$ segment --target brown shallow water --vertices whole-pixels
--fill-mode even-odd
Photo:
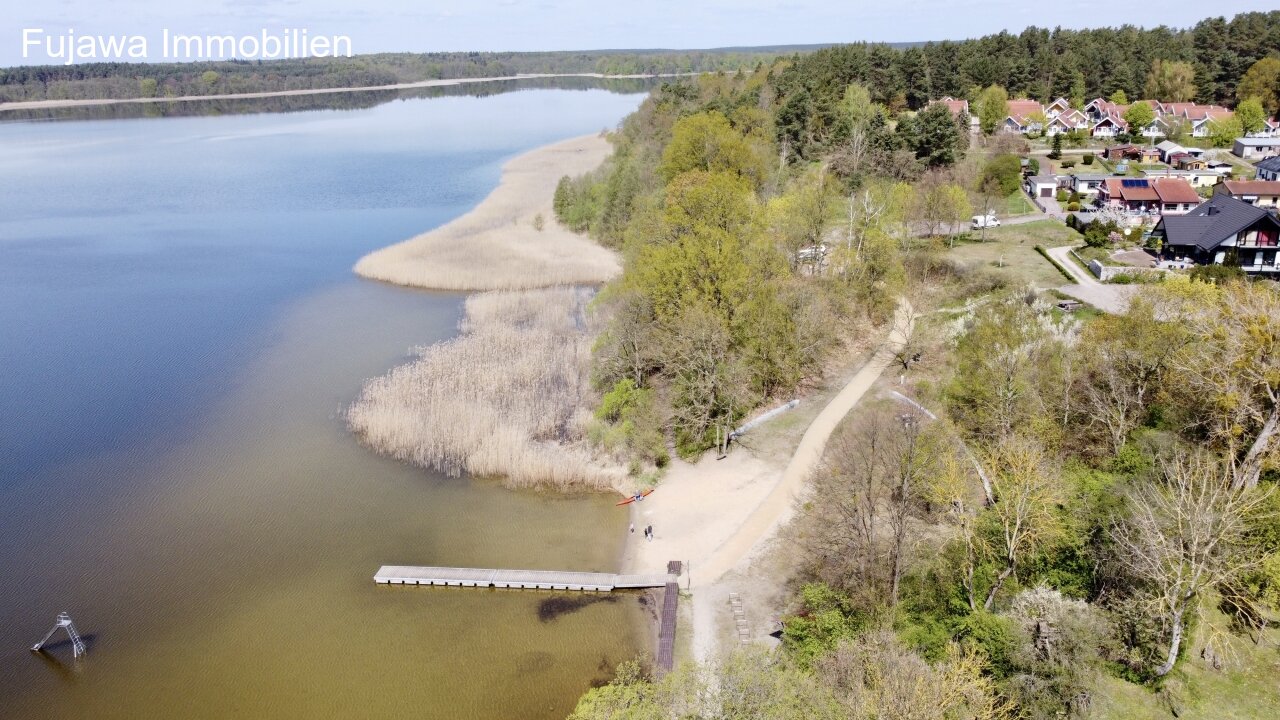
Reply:
[[[638,652],[636,595],[582,605],[540,621],[547,593],[381,587],[370,580],[378,565],[406,563],[614,570],[625,528],[625,513],[610,513],[611,497],[562,497],[512,492],[488,482],[446,478],[375,456],[356,444],[343,427],[341,412],[364,379],[402,359],[408,337],[425,341],[452,335],[461,299],[353,281],[291,306],[268,335],[266,351],[239,376],[211,419],[189,443],[139,465],[106,454],[61,468],[62,473],[128,472],[135,478],[127,495],[105,498],[91,523],[51,528],[58,537],[34,550],[52,578],[76,577],[75,589],[47,598],[35,587],[24,604],[69,610],[92,646],[88,657],[76,664],[63,646],[47,661],[6,652],[5,686],[27,688],[7,705],[4,717],[53,718],[392,717],[562,717],[593,678],[606,677],[614,664]],[[9,643],[24,641],[10,628],[2,634]]]

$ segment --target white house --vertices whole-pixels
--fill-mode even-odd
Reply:
[[[1246,159],[1264,159],[1280,154],[1280,138],[1268,138],[1246,137],[1244,138],[1236,138],[1232,152],[1239,157]]]

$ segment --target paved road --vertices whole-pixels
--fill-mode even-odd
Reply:
[[[1117,314],[1125,312],[1128,306],[1132,288],[1128,286],[1109,285],[1100,282],[1090,273],[1078,265],[1072,256],[1070,246],[1047,248],[1047,253],[1073,276],[1077,283],[1059,287],[1060,291],[1106,312]]]

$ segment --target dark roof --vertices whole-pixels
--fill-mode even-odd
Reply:
[[[1185,246],[1194,245],[1205,251],[1212,250],[1241,231],[1264,219],[1280,228],[1280,221],[1268,211],[1227,195],[1216,195],[1185,215],[1165,215],[1156,226],[1156,233],[1162,233],[1167,245]]]
[[[1280,156],[1274,156],[1263,160],[1257,164],[1257,168],[1275,172],[1280,172]]]

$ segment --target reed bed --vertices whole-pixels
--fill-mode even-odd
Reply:
[[[527,289],[569,285],[598,285],[614,277],[622,271],[617,254],[558,224],[552,206],[556,184],[563,175],[576,176],[594,170],[612,152],[609,142],[601,136],[586,136],[543,147],[520,156],[505,164],[500,185],[471,212],[437,229],[366,255],[358,261],[353,270],[363,277],[408,286],[432,289],[471,291]]]
[[[511,487],[554,487],[560,489],[606,489],[626,475],[622,469],[598,464],[584,441],[590,389],[590,352],[593,338],[584,314],[593,290],[563,287],[539,290],[489,292],[468,298],[459,338],[419,350],[419,359],[367,382],[347,415],[351,428],[370,447],[400,459],[455,475],[500,476]]]

